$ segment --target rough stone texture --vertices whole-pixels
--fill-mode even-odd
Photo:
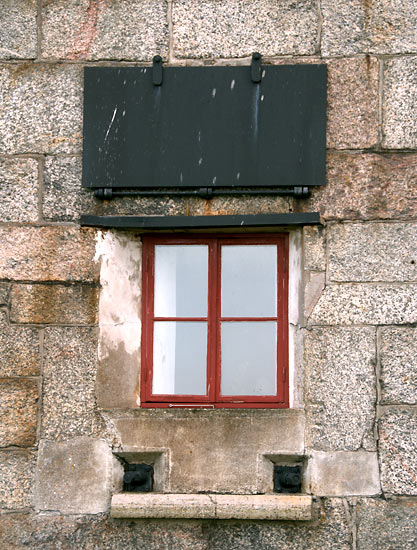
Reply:
[[[285,549],[290,550],[320,550],[333,548],[339,550],[350,550],[350,531],[344,507],[340,499],[329,499],[324,502],[322,513],[322,518],[319,522],[310,524],[270,522],[247,523],[232,522],[213,524],[210,530],[210,548],[233,550],[252,550],[256,548],[267,550]]]
[[[374,325],[383,324],[405,324],[417,322],[417,284],[384,284],[347,284],[339,285],[335,284],[326,286],[311,315],[309,321],[309,325],[368,324]]]
[[[98,280],[98,269],[93,261],[95,250],[95,240],[96,232],[92,229],[82,229],[71,227],[0,227],[0,241],[2,245],[0,252],[0,278],[19,280],[42,281],[78,281],[89,282]]]
[[[400,403],[417,404],[417,329],[405,327],[382,327],[380,330],[380,339],[381,395],[381,401],[386,404],[395,403]]]
[[[0,114],[0,153],[75,153],[81,151],[82,135],[82,67],[71,65],[60,66],[23,63],[17,65],[13,64],[3,65],[0,69],[0,103],[2,107]]]
[[[36,160],[24,158],[26,159],[0,159],[0,218],[2,222],[36,222],[38,218],[38,198],[37,194],[38,190],[38,165]]]
[[[417,51],[417,39],[415,30],[417,22],[414,0],[321,0],[321,6],[323,17],[322,44],[322,54],[328,56],[347,55],[361,53],[376,53],[381,54],[408,53]]]
[[[101,516],[91,517],[44,515],[7,514],[0,517],[0,543],[9,550],[55,550],[59,547],[95,550],[152,550],[156,549],[185,550],[252,550],[256,548],[264,550],[275,550],[280,547],[289,550],[321,550],[329,548],[340,550],[350,550],[350,529],[344,506],[340,499],[329,499],[324,502],[321,520],[301,524],[297,522],[255,522],[240,521],[214,522],[162,520],[112,520]]]
[[[284,197],[244,196],[238,197],[222,196],[207,200],[196,198],[190,198],[187,202],[187,209],[188,215],[220,215],[270,213],[285,213],[290,211],[289,204],[289,199]]]
[[[415,218],[417,214],[417,154],[370,154],[335,152],[327,152],[327,181],[326,186],[313,189],[311,199],[294,201],[294,211],[319,211],[323,219],[361,219],[365,220],[380,219],[400,219]]]
[[[376,146],[378,139],[378,80],[379,76],[378,61],[374,58],[335,59],[328,62],[328,86],[327,91],[328,97],[327,120],[327,147],[341,149],[368,148]]]
[[[7,305],[9,297],[9,289],[10,285],[7,283],[0,283],[0,306],[4,306]]]
[[[213,492],[218,493],[252,494],[257,493],[259,485],[265,486],[266,482],[257,471],[262,454],[274,455],[278,460],[280,455],[298,455],[304,452],[304,410],[234,409],[189,409],[140,409],[129,413],[121,411],[108,413],[120,438],[121,450],[140,453],[150,452],[163,446],[169,449],[170,476],[164,485],[165,492],[180,493]]]
[[[382,145],[387,148],[399,149],[404,148],[417,148],[417,120],[415,114],[417,110],[417,57],[406,57],[404,58],[396,58],[385,62],[384,73],[383,116],[383,140]],[[414,24],[414,31],[417,25]]]
[[[328,272],[329,280],[338,282],[351,281],[365,282],[380,281],[386,282],[397,281],[417,281],[417,223],[348,223],[332,225],[329,229],[329,259]]]
[[[281,520],[307,521],[312,519],[312,497],[305,495],[249,495],[187,494],[163,494],[151,493],[145,494],[121,493],[113,496],[111,504],[111,516],[115,518],[192,518],[215,519]]]
[[[14,446],[27,447],[34,445],[36,441],[37,418],[38,412],[38,381],[30,379],[13,380],[0,379],[0,447]]]
[[[379,471],[377,453],[373,452],[357,451],[355,452],[313,452],[311,457],[308,462],[308,474],[310,486],[310,492],[315,495],[320,496],[378,495],[381,492],[379,478]]]
[[[358,503],[357,508],[358,527],[357,534],[357,546],[358,550],[380,550],[384,549],[397,550],[414,550],[417,546],[417,503],[413,501],[402,500],[398,501],[388,501],[369,499],[363,499]]]
[[[5,312],[0,311],[0,378],[11,376],[37,376],[40,372],[40,364],[41,360],[38,330],[31,328],[9,326]]]
[[[36,457],[33,453],[19,450],[11,451],[0,451],[0,509],[19,509],[29,507],[31,504],[32,481],[36,461]],[[0,543],[2,530],[0,526]]]
[[[397,410],[389,409],[383,415],[379,422],[379,437],[381,480],[382,487],[385,492],[402,495],[417,495],[417,410]]]
[[[32,0],[6,0],[2,2],[0,13],[0,59],[10,59],[35,58],[37,51],[36,3]]]
[[[58,443],[51,441],[41,441],[39,450],[37,475],[34,493],[34,505],[37,510],[54,510],[66,514],[95,514],[107,511],[110,501],[111,491],[121,491],[123,484],[123,467],[111,452],[109,446],[103,441],[80,437],[64,443]]]
[[[137,521],[112,520],[102,515],[94,516],[67,516],[47,514],[28,515],[22,514],[0,514],[0,547],[9,550],[51,550],[66,549],[91,550],[209,550],[209,539],[210,535],[207,531],[207,525],[197,521],[135,520]],[[241,523],[241,531],[249,531],[245,523]],[[216,527],[221,530],[221,526]]]
[[[83,435],[100,435],[103,422],[95,410],[95,401],[94,390],[97,348],[97,330],[93,328],[84,328],[72,327],[70,328],[49,328],[45,329],[44,350],[44,365],[43,372],[44,378],[43,409],[41,430],[42,438],[60,440]]]
[[[304,248],[304,269],[320,271],[324,271],[326,268],[326,230],[321,226],[307,226],[303,228]]]
[[[84,190],[81,187],[82,165],[81,157],[54,157],[46,157],[45,164],[43,204],[43,215],[46,220],[59,221],[78,221],[81,213],[89,213],[92,209],[94,202],[94,195],[92,191]]]
[[[341,450],[352,451],[361,448],[372,450],[376,447],[373,440],[373,427],[376,395],[374,365],[375,361],[375,328],[335,328],[316,328],[305,333],[305,354],[307,414],[307,446],[319,450]]]
[[[62,58],[70,60],[85,59],[89,60],[106,59],[139,60],[150,60],[156,54],[167,56],[168,43],[167,0],[120,0],[116,2],[80,0],[56,0],[52,2],[43,0],[42,7],[43,27],[42,58]]]
[[[34,285],[13,285],[11,293],[11,305],[10,318],[12,322],[19,323],[42,324],[75,324],[79,325],[88,324],[93,324],[97,322],[98,295],[99,289],[94,287],[83,285],[70,286],[38,284]]]
[[[223,58],[248,56],[258,50],[264,57],[284,54],[312,54],[316,51],[318,39],[318,12],[314,2],[310,0],[295,3],[288,0],[277,2],[270,0],[231,0],[224,2],[209,0],[199,4],[198,9],[190,9],[190,3],[186,0],[173,0],[173,22],[174,54],[179,57],[218,57]]]

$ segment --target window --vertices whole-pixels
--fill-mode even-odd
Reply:
[[[174,236],[143,236],[143,251],[142,407],[288,407],[288,234],[224,235]]]

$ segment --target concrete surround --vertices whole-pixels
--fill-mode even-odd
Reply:
[[[240,495],[198,494],[189,495],[179,494],[134,494],[124,493],[113,496],[110,510],[111,518],[147,518],[220,519],[271,520],[289,520],[306,521],[311,520],[312,497],[304,495]]]

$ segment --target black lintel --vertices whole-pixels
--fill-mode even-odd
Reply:
[[[191,229],[232,228],[249,228],[264,227],[317,225],[321,223],[319,212],[309,212],[307,213],[252,214],[250,215],[223,215],[201,216],[107,216],[81,215],[81,226],[87,226],[105,228],[136,229],[150,230]]]

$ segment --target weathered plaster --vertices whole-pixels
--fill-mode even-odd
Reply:
[[[141,321],[140,317],[141,299],[141,246],[139,238],[132,238],[129,234],[109,232],[98,232],[95,260],[101,262],[100,278],[101,288],[99,304],[99,324],[100,330],[98,354],[99,363],[96,388],[98,404],[103,408],[134,407],[140,405],[139,389]]]
[[[289,322],[289,385],[290,407],[303,407],[303,369],[302,365],[303,355],[303,337],[301,329],[303,314],[303,288],[302,265],[302,235],[300,230],[296,230],[289,233],[289,293],[288,302]]]

